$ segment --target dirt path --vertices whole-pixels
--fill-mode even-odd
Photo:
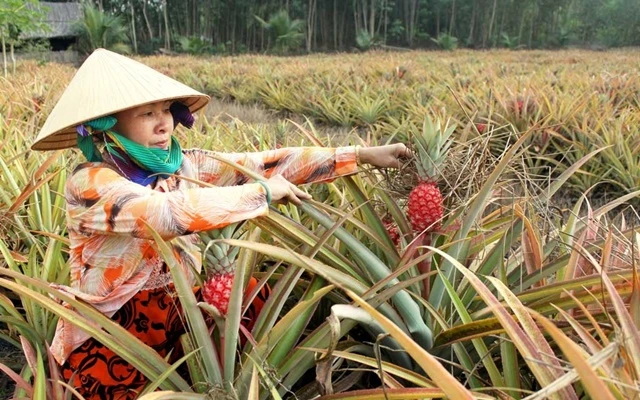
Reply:
[[[304,126],[306,122],[305,118],[300,115],[296,115],[286,114],[265,108],[259,104],[246,105],[235,102],[227,102],[216,98],[212,98],[205,112],[205,114],[209,120],[217,119],[219,122],[228,123],[236,119],[248,125],[263,125],[276,127],[280,123],[287,120],[292,120],[299,124]],[[314,127],[317,133],[321,137],[328,137],[332,138],[332,145],[346,144],[345,141],[353,138],[355,134],[353,128],[337,127],[318,123],[314,123]],[[297,129],[290,123],[286,131],[295,134],[299,133]]]

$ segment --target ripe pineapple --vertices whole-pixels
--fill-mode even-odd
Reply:
[[[235,274],[232,272],[229,273],[213,274],[203,283],[203,297],[206,302],[217,308],[222,315],[227,315],[228,307]]]
[[[405,67],[401,65],[400,66],[396,66],[395,71],[395,75],[398,79],[402,79],[406,73],[407,71],[406,67]]]
[[[532,115],[536,113],[537,109],[537,105],[533,97],[527,95],[515,97],[508,102],[507,107],[508,111],[517,118],[522,118],[528,115]]]
[[[398,246],[400,242],[400,232],[398,227],[393,220],[389,219],[385,219],[383,222],[385,228],[390,238],[395,246]]]
[[[444,211],[442,195],[435,180],[436,176],[441,172],[440,168],[446,158],[448,150],[452,143],[451,135],[456,127],[447,123],[442,127],[440,121],[435,124],[426,116],[421,133],[413,135],[414,151],[418,159],[416,164],[418,169],[419,181],[409,194],[407,206],[407,215],[414,231],[418,233],[425,231],[430,232],[440,228]]]
[[[203,297],[206,302],[216,307],[222,315],[226,315],[235,275],[237,256],[239,248],[230,246],[226,244],[213,241],[217,239],[232,238],[240,224],[236,223],[227,226],[221,229],[200,233],[201,242],[206,245],[203,251],[203,263],[206,272],[207,278],[203,285]]]

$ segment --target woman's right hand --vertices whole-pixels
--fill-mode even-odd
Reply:
[[[289,202],[299,206],[303,200],[308,200],[312,198],[312,196],[301,190],[296,186],[284,178],[282,175],[278,174],[271,177],[265,183],[269,186],[271,193],[271,198],[272,202],[282,204]]]

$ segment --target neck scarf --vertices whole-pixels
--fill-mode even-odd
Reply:
[[[105,135],[105,149],[114,163],[127,178],[143,186],[147,186],[155,181],[158,176],[165,178],[176,172],[181,165],[183,156],[181,148],[176,138],[172,135],[169,149],[150,148],[132,141],[114,131],[106,130]],[[78,145],[89,162],[99,162],[103,160],[93,143],[91,126],[79,125],[78,130]]]

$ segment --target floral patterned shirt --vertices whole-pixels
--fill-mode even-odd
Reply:
[[[153,241],[147,228],[147,224],[169,241],[187,276],[193,277],[191,271],[200,271],[202,266],[197,232],[220,228],[232,223],[268,214],[265,189],[260,183],[251,183],[247,177],[232,167],[209,156],[215,154],[240,164],[266,177],[280,173],[293,184],[325,182],[357,171],[354,147],[327,148],[299,147],[252,153],[214,153],[200,149],[184,150],[183,163],[173,176],[158,179],[155,184],[144,187],[127,179],[105,153],[101,163],[84,163],[78,166],[67,182],[65,191],[70,247],[70,261],[71,281],[70,286],[55,285],[58,289],[87,302],[110,317],[140,290],[154,289],[171,283],[170,274],[165,271],[163,261],[152,246]],[[60,318],[51,347],[53,355],[60,364],[89,337],[85,332]],[[204,181],[216,187],[202,187],[192,180]]]

